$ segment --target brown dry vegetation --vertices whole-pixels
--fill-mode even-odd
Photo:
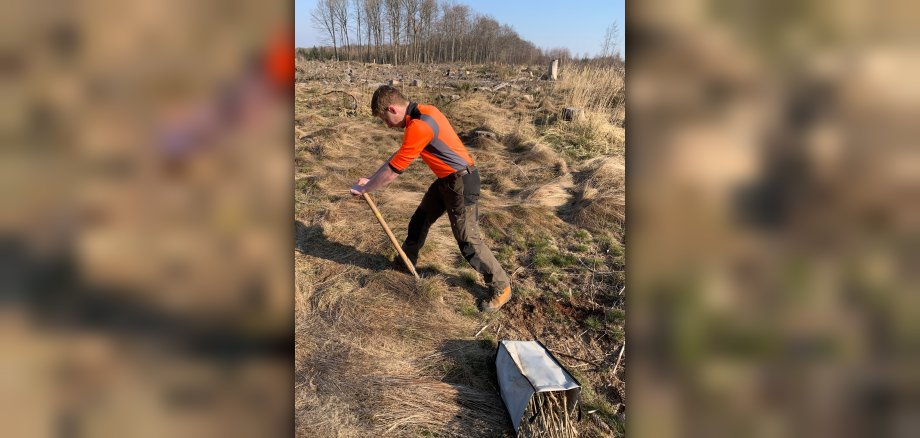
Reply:
[[[296,330],[296,412],[298,433],[304,436],[513,436],[495,379],[493,356],[498,339],[540,339],[583,384],[582,416],[576,427],[582,436],[621,435],[625,408],[624,364],[617,366],[624,340],[625,261],[624,256],[625,187],[622,71],[604,68],[563,68],[559,82],[539,80],[543,68],[420,66],[391,67],[348,63],[298,63],[295,124]],[[398,148],[402,131],[388,130],[366,108],[377,85],[401,77],[403,91],[413,100],[438,106],[448,117],[476,160],[483,179],[480,219],[485,240],[513,279],[514,299],[496,315],[479,314],[475,303],[487,293],[481,280],[460,255],[446,219],[434,225],[419,260],[421,282],[389,268],[394,252],[367,205],[347,192],[357,178],[369,175]],[[390,186],[372,195],[398,239],[404,238],[408,220],[434,176],[419,159]],[[582,115],[569,123],[560,120],[563,106],[582,107]],[[447,68],[465,73],[462,78],[444,76]],[[495,138],[475,136],[474,131],[491,131]],[[422,80],[422,87],[408,86],[412,79]]]

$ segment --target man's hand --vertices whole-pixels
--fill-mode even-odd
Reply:
[[[363,195],[364,193],[374,191],[386,186],[399,175],[390,169],[389,163],[385,162],[370,179],[366,178],[360,178],[356,184],[352,186],[351,191],[352,195],[356,197]]]
[[[360,196],[364,193],[365,189],[365,184],[370,180],[366,178],[360,178],[356,184],[352,186],[351,191],[354,197]]]

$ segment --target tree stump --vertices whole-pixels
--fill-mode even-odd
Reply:
[[[581,110],[577,108],[567,107],[563,109],[563,120],[567,121],[571,121],[580,116]]]
[[[554,81],[558,79],[558,70],[559,60],[555,59],[550,62],[548,69],[547,78],[550,80]]]
[[[489,138],[489,139],[497,141],[497,135],[494,133],[489,131],[481,130],[477,130],[473,132],[474,136],[482,138]]]

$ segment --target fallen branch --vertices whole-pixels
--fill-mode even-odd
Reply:
[[[301,128],[297,126],[295,126],[295,132],[298,136],[298,139],[302,140],[309,135],[307,132]]]
[[[620,272],[625,272],[621,270],[603,271],[598,271],[594,269],[593,269],[586,264],[581,259],[577,259],[587,270],[594,274],[598,274],[607,275],[614,274]]]
[[[498,85],[491,89],[491,91],[496,92],[510,85],[510,83],[509,82],[505,82]]]
[[[600,367],[600,363],[599,365],[596,361],[593,361],[582,358],[562,352],[557,350],[549,349],[552,353],[560,355],[566,357],[584,362],[592,365],[596,367]]]
[[[511,279],[513,279],[518,272],[519,274],[519,272],[533,264],[532,262],[531,264],[530,264],[526,266],[520,266],[514,270],[510,276]]]
[[[455,99],[451,99],[451,100],[443,104],[445,107],[457,101],[462,100],[462,98],[464,97],[460,96]]]
[[[621,380],[620,379],[616,377],[617,373],[617,370],[620,364],[622,358],[625,351],[625,341],[624,343],[621,347],[618,357],[613,369],[613,376],[619,380]]]
[[[344,94],[352,98],[353,102],[353,107],[350,109],[355,110],[359,107],[358,106],[357,99],[352,95],[351,94],[344,91],[338,90],[334,90],[329,92],[323,94],[323,95],[327,95],[332,93],[336,93],[336,92]]]

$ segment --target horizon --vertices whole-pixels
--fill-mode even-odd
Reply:
[[[547,0],[492,2],[481,0],[457,1],[457,3],[468,5],[473,12],[490,16],[500,23],[512,27],[522,39],[530,42],[543,51],[559,48],[567,48],[573,57],[580,58],[587,53],[591,58],[599,55],[605,32],[610,24],[616,22],[618,29],[618,34],[614,46],[624,60],[626,56],[625,45],[626,24],[625,19],[625,0],[617,0],[610,2],[598,1],[578,2],[574,4],[563,4]],[[314,28],[310,15],[316,4],[316,0],[295,0],[295,48],[304,48],[330,46],[320,31]],[[557,36],[545,31],[546,27],[556,26],[560,30]]]

